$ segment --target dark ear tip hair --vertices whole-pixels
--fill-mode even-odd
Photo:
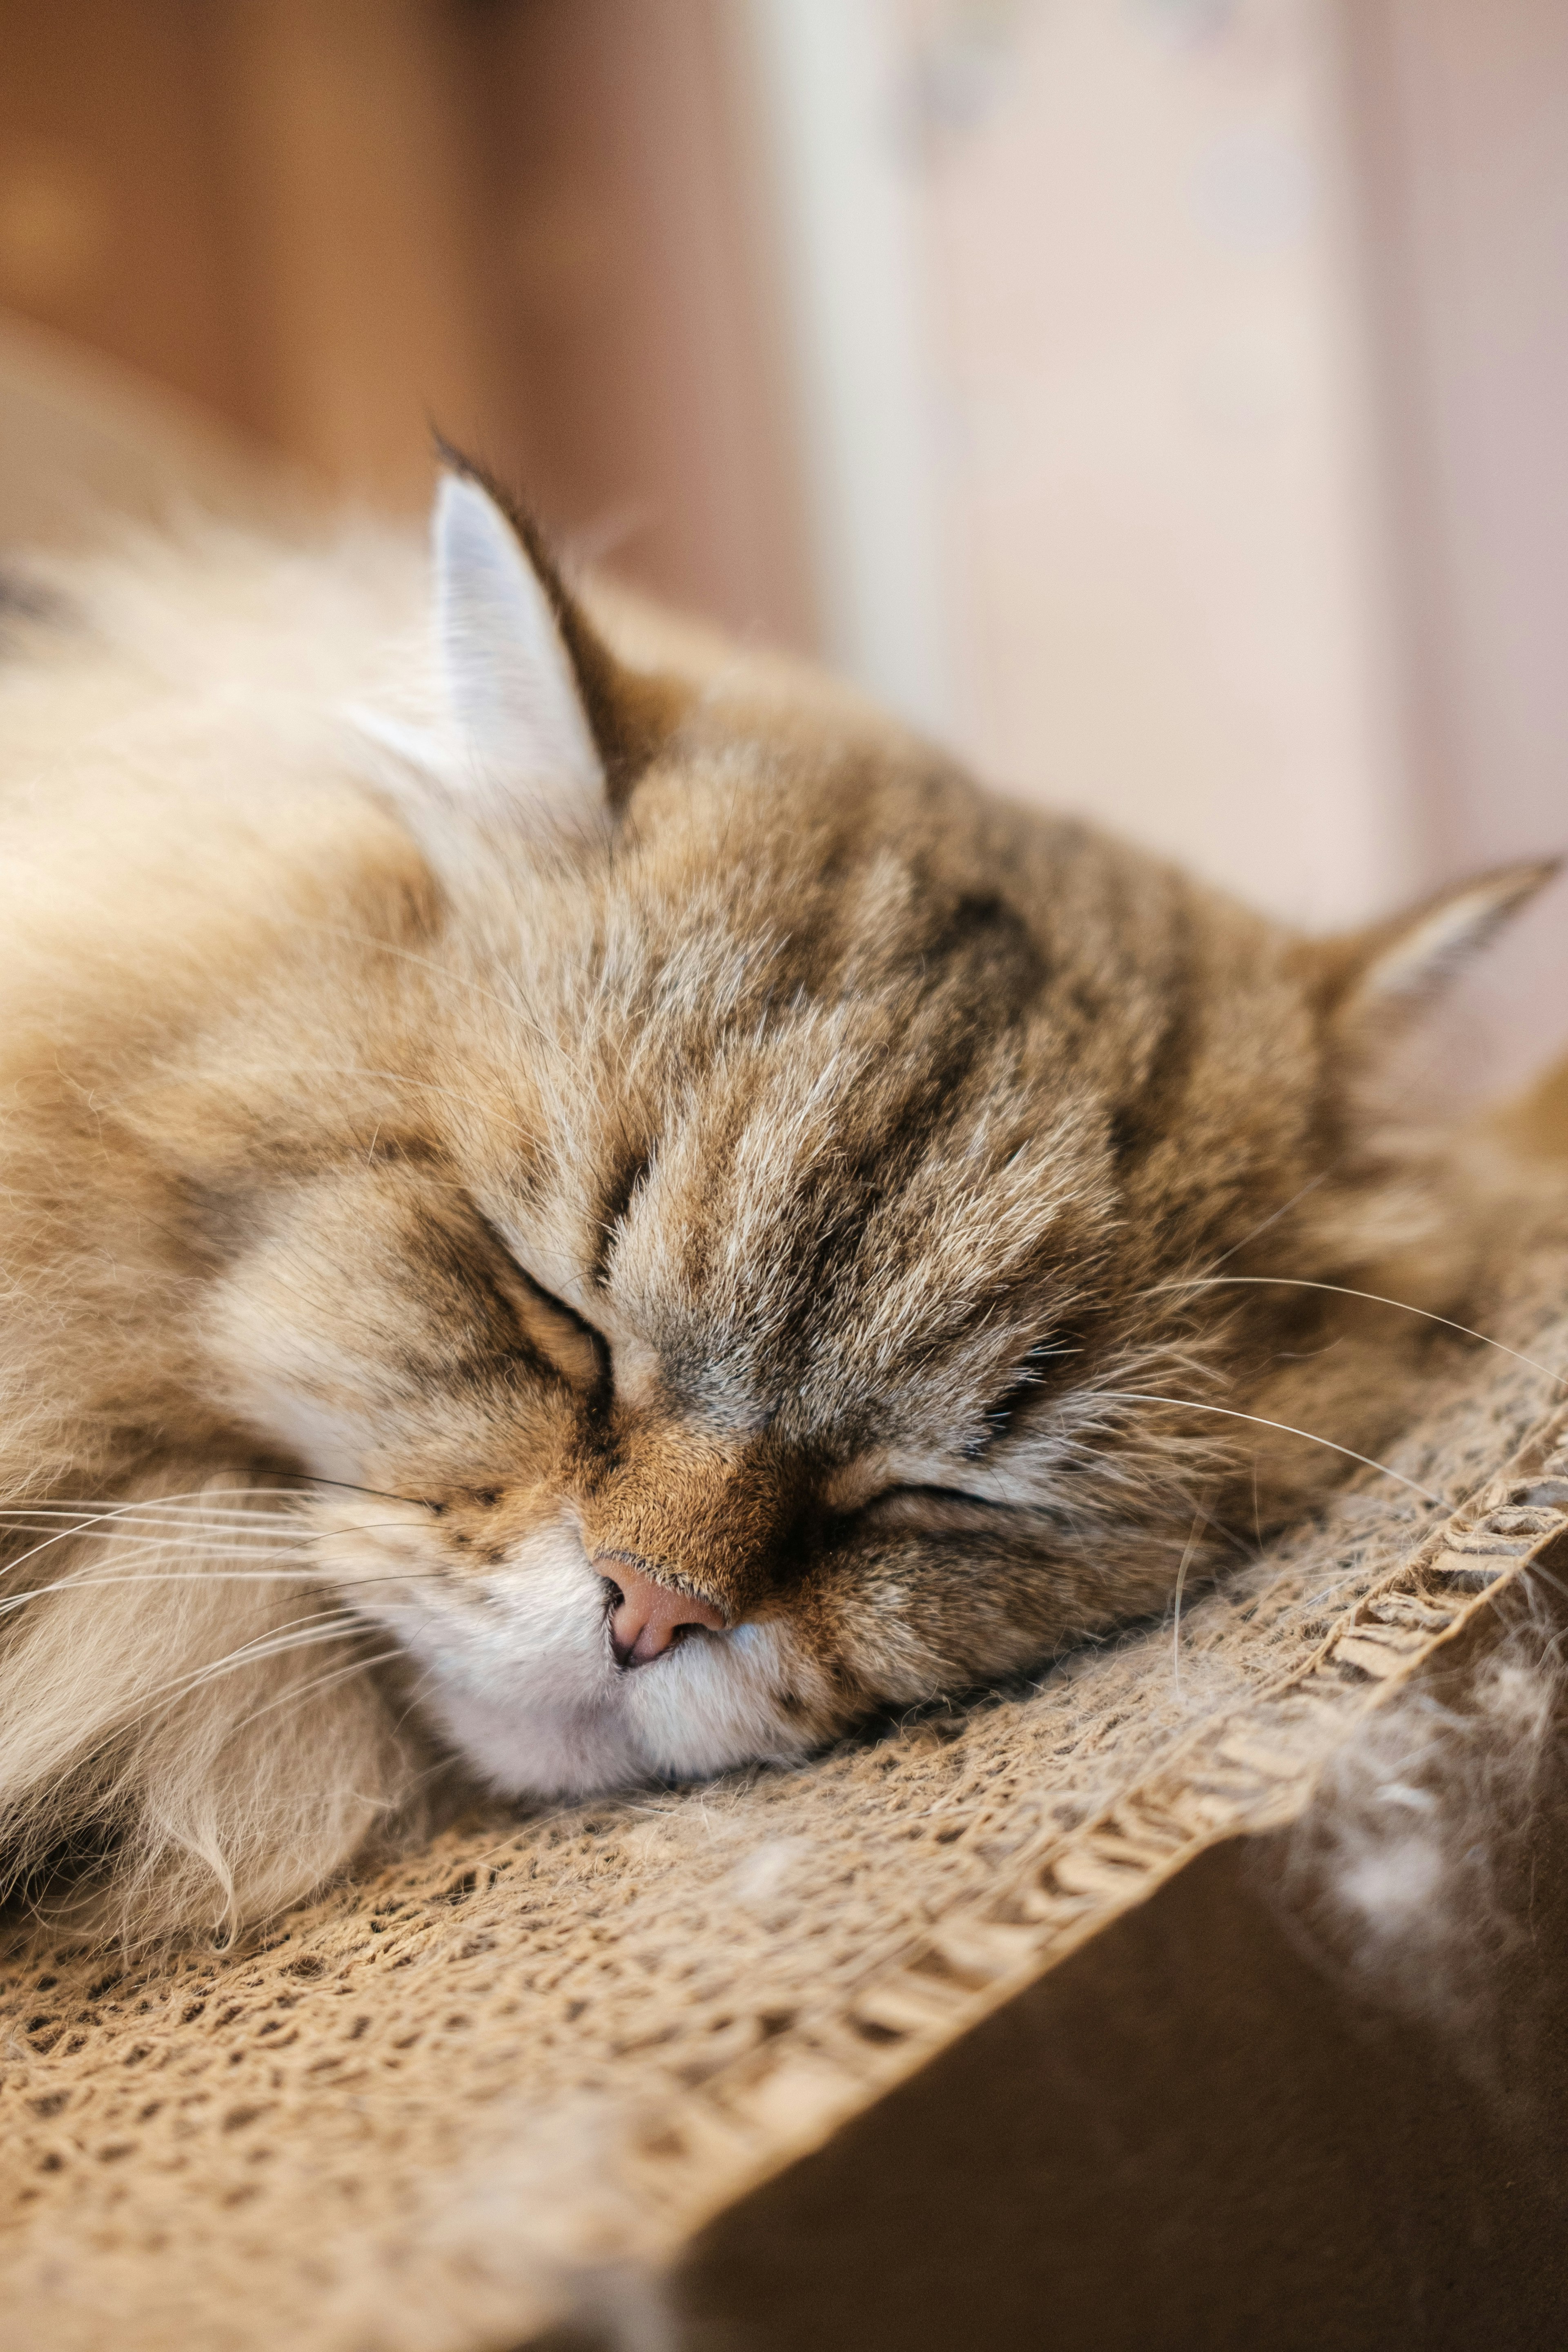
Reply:
[[[433,420],[428,420],[434,454],[440,469],[474,483],[489,496],[516,533],[530,560],[544,579],[548,592],[558,604],[563,597],[559,568],[547,537],[526,499],[500,478],[495,468],[451,442]]]
[[[463,452],[449,439],[433,415],[426,412],[426,421],[435,456],[438,464],[447,470],[465,471],[469,462]]]
[[[1525,862],[1520,869],[1524,887],[1537,889],[1544,887],[1568,869],[1568,849]]]
[[[1543,857],[1521,859],[1492,870],[1490,874],[1478,877],[1478,887],[1483,889],[1489,880],[1496,893],[1490,926],[1487,927],[1488,933],[1506,922],[1563,873],[1568,865],[1568,854],[1558,853]]]
[[[1555,852],[1537,856],[1524,856],[1510,860],[1489,870],[1500,882],[1514,877],[1520,888],[1540,887],[1563,869],[1568,863],[1568,852]],[[1477,878],[1485,880],[1484,875]]]
[[[426,422],[434,456],[440,468],[477,481],[489,490],[492,488],[489,470],[484,464],[450,439],[432,415],[426,413]]]

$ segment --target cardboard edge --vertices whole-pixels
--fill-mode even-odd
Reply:
[[[1286,1829],[1309,1806],[1323,1769],[1362,1719],[1408,1686],[1568,1539],[1568,1410],[1557,1410],[1336,1622],[1315,1654],[1248,1702],[1195,1727],[1151,1774],[1071,1832],[1044,1839],[1011,1870],[1005,1888],[954,1908],[889,1959],[884,1955],[837,2016],[784,2031],[655,2116],[630,2117],[605,2197],[638,2220],[626,2255],[646,2277],[653,2302],[696,2235],[814,2153],[1218,1846]],[[587,2313],[598,2299],[585,2273],[578,2308]],[[1523,1499],[1538,1488],[1557,1490],[1548,1502]]]

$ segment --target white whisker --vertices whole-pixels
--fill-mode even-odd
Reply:
[[[81,1522],[113,1521],[144,1525],[150,1521],[184,1528],[216,1523],[268,1526],[277,1524],[280,1515],[226,1506],[197,1513],[165,1510],[157,1503],[130,1505],[109,1510],[94,1505],[51,1502],[0,1505],[0,1518],[68,1517]]]
[[[1108,1390],[1102,1392],[1109,1398],[1204,1412],[1258,1425],[1321,1445],[1396,1481],[1435,1506],[1441,1504],[1442,1497],[1416,1481],[1378,1461],[1320,1434],[1258,1415],[1192,1400],[1141,1392]]]
[[[1491,1348],[1563,1386],[1568,1387],[1567,1377],[1482,1332],[1401,1299],[1339,1284],[1302,1278],[1262,1276],[1210,1276],[1152,1286],[1149,1295],[1166,1290],[1183,1290],[1223,1286],[1265,1286],[1312,1290],[1346,1297],[1403,1311]]]
[[[5,1574],[9,1578],[30,1559],[57,1546],[76,1539],[83,1530],[75,1525],[65,1528],[12,1559],[5,1563]]]
[[[70,1576],[0,1598],[0,1614],[10,1612],[31,1601],[57,1593],[140,1585],[294,1582],[303,1584],[310,1582],[296,1566],[270,1570],[209,1570],[205,1568],[160,1572],[137,1570],[120,1574],[101,1576]],[[336,1593],[382,1584],[441,1580],[435,1573],[395,1569],[382,1574],[331,1578],[328,1590]],[[383,1601],[376,1605],[388,1609],[397,1604]]]
[[[1180,1667],[1180,1648],[1181,1617],[1184,1584],[1188,1568],[1206,1516],[1200,1507],[1196,1513],[1179,1564],[1175,1586],[1173,1633],[1173,1681],[1175,1693],[1179,1696],[1181,1685]]]
[[[1280,1206],[1250,1229],[1214,1263],[1222,1265],[1278,1223],[1339,1170],[1345,1155],[1342,1156],[1304,1184]]]
[[[163,1698],[173,1703],[219,1677],[290,1653],[337,1640],[361,1636],[366,1630],[361,1619],[346,1611],[338,1615],[292,1621],[268,1634],[260,1636],[190,1674],[157,1686],[146,1695],[149,1700]]]
[[[49,1541],[79,1539],[129,1549],[164,1549],[187,1553],[200,1551],[210,1556],[225,1551],[235,1557],[249,1556],[264,1547],[284,1551],[301,1548],[305,1539],[275,1524],[258,1523],[248,1528],[226,1523],[210,1530],[200,1525],[159,1523],[134,1527],[125,1521],[108,1526],[79,1520],[27,1524],[19,1520],[0,1532],[21,1538],[47,1534]]]
[[[323,1675],[315,1677],[297,1689],[291,1689],[239,1718],[235,1729],[243,1728],[280,1706],[299,1704],[353,1675],[401,1658],[405,1654],[395,1647],[349,1662]]]

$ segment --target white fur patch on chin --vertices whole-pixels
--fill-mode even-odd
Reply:
[[[789,1660],[790,1638],[784,1629],[771,1622],[751,1622],[722,1634],[691,1634],[663,1657],[620,1677],[623,1713],[630,1719],[645,1771],[675,1778],[702,1778],[746,1761],[793,1762],[808,1752],[815,1740],[793,1723],[784,1706],[790,1688]]]
[[[611,1651],[604,1583],[586,1560],[574,1528],[559,1523],[528,1539],[504,1569],[484,1580],[482,1606],[455,1606],[417,1583],[404,1587],[393,1622],[399,1640],[421,1666],[417,1702],[450,1745],[499,1795],[557,1798],[583,1796],[653,1777],[701,1778],[750,1759],[794,1760],[810,1745],[785,1714],[785,1639],[770,1625],[745,1625],[726,1635],[691,1635],[660,1658],[629,1672],[617,1667]]]

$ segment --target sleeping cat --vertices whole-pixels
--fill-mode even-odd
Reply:
[[[1413,1008],[1547,873],[1512,868],[1358,936],[1306,941],[1097,831],[988,797],[942,756],[823,683],[566,591],[532,530],[471,469],[454,465],[436,502],[433,566],[394,532],[266,545],[213,528],[86,562],[33,562],[0,667],[5,911],[0,973],[0,1250],[6,1299],[0,1421],[0,1844],[10,1885],[93,1931],[145,1937],[273,1913],[411,1818],[437,1769],[531,1799],[803,1757],[862,1717],[1039,1667],[1074,1638],[1166,1604],[1174,1584],[1304,1508],[1397,1428],[1438,1327],[1322,1284],[1471,1321],[1495,1209],[1477,1174],[1391,1115],[1384,1072]]]

